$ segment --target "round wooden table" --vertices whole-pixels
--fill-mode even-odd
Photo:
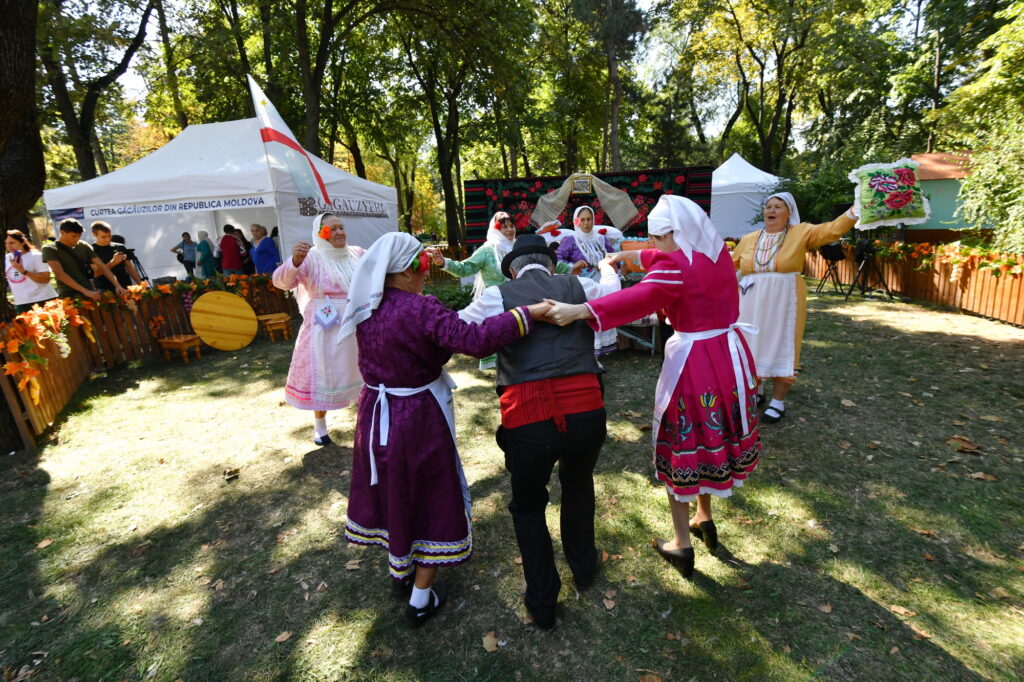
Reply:
[[[241,297],[232,293],[215,291],[206,293],[196,300],[191,310],[190,320],[195,333],[208,345],[219,350],[231,351],[240,349],[248,345],[256,336],[258,329],[257,317],[249,303]]]

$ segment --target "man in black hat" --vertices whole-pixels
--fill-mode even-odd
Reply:
[[[585,323],[573,323],[566,327],[539,325],[528,335],[501,350],[497,359],[497,383],[502,419],[496,438],[511,477],[512,499],[508,507],[512,515],[526,583],[525,603],[536,625],[547,630],[555,626],[555,608],[561,584],[555,565],[553,549],[545,518],[549,479],[557,461],[561,486],[560,526],[563,548],[578,591],[592,586],[601,560],[594,542],[594,467],[607,432],[599,365],[593,353],[594,331]],[[603,263],[601,282],[554,273],[554,261],[542,235],[520,235],[501,263],[502,273],[511,280],[498,286],[488,287],[476,301],[459,313],[463,320],[477,322],[520,305],[541,302],[546,298],[580,303],[620,290],[619,277],[611,266]]]

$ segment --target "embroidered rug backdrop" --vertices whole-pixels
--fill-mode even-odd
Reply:
[[[531,224],[531,215],[538,199],[545,194],[560,187],[567,176],[473,180],[464,182],[467,242],[472,248],[484,242],[486,228],[490,218],[496,211],[507,211],[512,217],[518,232],[532,232],[539,226]],[[662,194],[675,194],[684,196],[694,201],[710,214],[712,166],[693,166],[693,167],[592,174],[611,185],[628,192],[639,212],[633,222],[623,230],[628,237],[646,236],[647,228],[646,217]],[[571,228],[569,222],[576,207],[584,204],[594,206],[596,224],[609,224],[595,193],[570,195],[566,208],[558,217],[564,226]]]

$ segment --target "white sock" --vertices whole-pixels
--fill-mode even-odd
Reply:
[[[784,401],[773,398],[769,403],[769,407],[774,408],[780,413],[784,412],[785,408]]]
[[[414,586],[410,598],[409,604],[415,608],[421,609],[427,606],[430,602],[431,588],[426,588],[422,589]]]
[[[315,416],[314,421],[314,433],[317,438],[322,438],[328,435],[327,423],[326,422],[326,417],[320,418]]]

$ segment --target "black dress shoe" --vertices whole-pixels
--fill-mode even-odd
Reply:
[[[587,590],[592,587],[601,571],[603,563],[602,558],[602,553],[598,550],[596,553],[594,566],[592,572],[585,578],[574,574],[574,583],[577,591],[582,592]]]
[[[314,443],[319,446],[325,446],[333,443],[329,435],[325,435],[321,437],[314,437]]]
[[[696,526],[691,525],[689,528],[691,535],[703,541],[709,551],[715,551],[718,547],[717,529],[714,521],[701,522]]]
[[[420,626],[430,618],[443,606],[446,601],[448,593],[448,589],[446,583],[438,581],[432,585],[427,605],[421,608],[418,608],[408,604],[405,611],[404,618],[407,625],[414,628]]]
[[[665,549],[665,545],[669,542],[661,538],[657,538],[651,543],[658,553],[681,572],[684,578],[688,578],[692,576],[694,572],[694,553],[692,547],[672,550]]]
[[[554,608],[546,609],[533,609],[527,604],[527,610],[531,617],[534,625],[544,630],[550,630],[554,628],[557,621],[556,612]]]
[[[785,417],[785,409],[780,409],[770,406],[761,414],[761,421],[770,424],[779,422]]]

